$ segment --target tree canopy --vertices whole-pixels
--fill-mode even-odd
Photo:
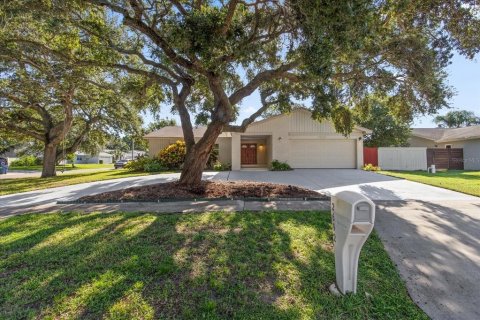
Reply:
[[[53,48],[43,39],[28,39],[40,47],[52,51],[78,65],[96,66],[142,76],[147,79],[140,93],[162,92],[162,95],[148,95],[158,102],[172,105],[172,111],[179,114],[187,150],[187,154],[180,182],[189,185],[196,185],[217,137],[224,130],[240,132],[271,107],[287,113],[293,105],[304,104],[312,110],[315,119],[331,119],[338,132],[348,135],[354,126],[353,114],[367,108],[371,96],[380,97],[392,115],[405,121],[419,114],[431,114],[445,106],[452,92],[445,82],[445,70],[455,49],[471,59],[480,49],[480,25],[477,2],[473,0],[423,1],[379,1],[357,0],[342,1],[294,0],[281,2],[274,0],[241,0],[219,1],[197,0],[91,0],[38,2],[31,0],[14,0],[12,6],[22,4],[22,9],[47,12],[60,24],[81,29],[85,36],[79,38],[79,44],[67,52]],[[244,119],[237,119],[243,99],[258,91],[261,98],[261,107]],[[196,142],[193,133],[193,124],[206,124],[207,129],[203,137]],[[92,53],[85,56],[83,48]]]
[[[435,117],[434,121],[439,127],[446,128],[456,128],[469,126],[476,125],[480,124],[480,117],[476,116],[474,112],[465,110],[460,110],[456,111],[450,111],[444,115],[440,115]]]
[[[361,114],[355,114],[354,117],[355,122],[361,126],[372,130],[372,133],[365,136],[364,141],[364,146],[375,147],[396,147],[407,146],[411,131],[410,127],[411,121],[405,121],[394,116],[386,105],[381,100],[375,99],[371,99],[371,104],[368,111]]]
[[[17,140],[36,141],[43,145],[43,165],[42,177],[55,175],[55,164],[67,154],[72,153],[81,147],[85,150],[97,151],[105,141],[109,132],[138,126],[141,122],[137,109],[133,108],[122,92],[129,80],[114,71],[91,66],[77,66],[51,52],[51,48],[65,51],[80,38],[80,29],[72,29],[61,33],[61,27],[46,25],[46,20],[36,20],[27,15],[7,15],[2,10],[2,17],[8,20],[8,25],[3,25],[0,34],[0,132],[4,135],[15,135]],[[33,38],[49,38],[49,50],[30,42],[26,36]]]

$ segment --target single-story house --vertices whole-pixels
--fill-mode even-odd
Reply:
[[[332,123],[326,120],[321,122],[312,119],[311,112],[306,109],[298,108],[289,113],[274,116],[252,123],[244,133],[226,132],[221,133],[217,140],[216,148],[218,148],[219,162],[231,164],[233,170],[252,167],[266,167],[275,159],[289,164],[293,168],[353,168],[360,169],[363,165],[363,136],[372,132],[368,129],[355,127],[352,133],[347,137],[336,132]],[[178,140],[183,140],[182,128],[178,126],[168,126],[143,136],[149,143],[149,156],[155,156],[162,149]],[[198,126],[194,131],[195,139],[200,139],[207,128]]]
[[[109,164],[113,163],[113,157],[111,154],[104,152],[100,152],[96,154],[89,154],[80,152],[76,152],[75,155],[75,163],[78,164],[97,164],[101,163],[105,164]]]
[[[464,170],[480,170],[480,126],[469,126],[471,127],[455,128],[413,128],[409,142],[410,147],[445,148],[463,148]]]

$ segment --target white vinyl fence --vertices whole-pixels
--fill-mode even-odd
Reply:
[[[380,168],[386,170],[427,170],[427,152],[425,147],[379,147],[378,150],[378,160]]]

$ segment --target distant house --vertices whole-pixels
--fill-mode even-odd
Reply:
[[[17,154],[16,154],[15,150],[9,150],[9,151],[2,153],[0,153],[0,158],[6,159],[9,164],[13,161],[17,160],[18,158]]]
[[[79,152],[78,152],[74,155],[76,155],[75,159],[75,163],[80,164],[97,164],[101,163],[105,164],[109,164],[113,163],[113,156],[109,153],[104,152],[100,152],[96,154],[90,154]]]
[[[332,122],[325,120],[321,122],[312,119],[311,112],[306,109],[298,108],[289,113],[274,116],[252,123],[244,133],[226,132],[221,133],[215,146],[219,154],[219,162],[231,164],[233,170],[240,170],[241,168],[266,167],[275,159],[290,164],[292,168],[345,168],[358,169],[363,166],[363,137],[372,131],[357,126],[348,137],[336,132]],[[168,126],[148,134],[144,138],[149,142],[149,152],[152,157],[162,149],[177,140],[183,140],[182,128],[177,126]],[[193,129],[195,140],[200,139],[206,130],[205,126]]]
[[[480,170],[480,126],[469,126],[471,127],[455,128],[413,128],[409,142],[410,147],[445,148],[463,148],[464,170]]]
[[[132,158],[132,151],[124,152],[122,154],[121,159],[132,160],[137,159],[139,157],[143,156],[147,154],[147,152],[138,150],[133,150],[133,159]]]

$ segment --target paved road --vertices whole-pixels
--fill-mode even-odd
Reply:
[[[480,198],[475,197],[435,187],[358,170],[299,169],[287,172],[252,171],[216,172],[204,173],[204,179],[225,180],[248,180],[292,184],[331,194],[343,190],[353,190],[363,193],[377,202],[377,211],[376,228],[390,256],[397,265],[400,272],[414,301],[434,319],[480,319],[480,312],[478,306],[478,295],[480,288]],[[72,200],[84,195],[136,186],[178,180],[178,174],[163,174],[153,176],[135,177],[42,190],[0,197],[0,217],[34,210],[41,211],[56,209],[56,200]]]

